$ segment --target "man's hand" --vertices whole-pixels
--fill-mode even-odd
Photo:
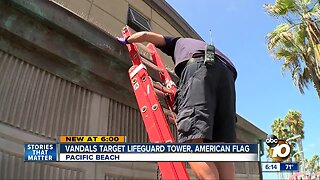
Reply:
[[[117,41],[121,44],[129,44],[129,41],[128,43],[127,38],[121,37],[116,37]]]

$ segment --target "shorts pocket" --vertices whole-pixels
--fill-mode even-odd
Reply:
[[[180,111],[177,117],[177,128],[178,132],[180,132],[184,133],[189,132],[192,127],[194,124],[194,117],[193,119],[194,113],[194,108],[187,108]]]
[[[178,87],[174,98],[173,111],[176,113],[174,114],[178,114],[179,107],[181,99],[180,97],[180,93],[181,91],[179,87]]]
[[[202,78],[206,72],[207,71],[207,67],[204,65],[205,64],[201,62],[200,66],[198,68],[193,75],[192,78],[200,78],[198,77]]]

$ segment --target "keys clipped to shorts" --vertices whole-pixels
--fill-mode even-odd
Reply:
[[[208,43],[205,47],[205,58],[204,62],[206,66],[212,66],[214,62],[215,58],[215,47],[212,45],[208,45]]]

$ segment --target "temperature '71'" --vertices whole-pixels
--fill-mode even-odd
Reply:
[[[291,170],[294,165],[292,164],[285,164],[286,171],[287,170]]]

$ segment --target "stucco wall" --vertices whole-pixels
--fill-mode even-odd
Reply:
[[[127,23],[127,19],[128,7],[130,6],[139,11],[143,15],[151,20],[151,27],[152,31],[162,34],[166,35],[179,36],[183,36],[173,27],[159,14],[144,2],[140,0],[76,0],[53,0],[57,3],[75,13],[83,18],[88,21],[93,23],[112,35],[117,36],[121,36],[121,30]],[[171,59],[160,51],[158,51],[164,61],[169,69],[173,71],[173,63]]]

